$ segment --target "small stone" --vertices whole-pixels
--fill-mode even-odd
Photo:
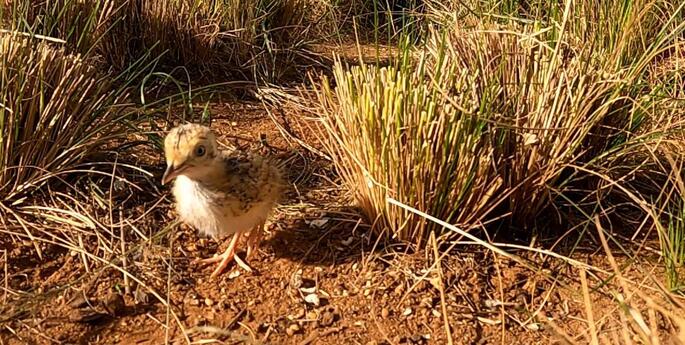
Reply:
[[[404,309],[402,313],[403,316],[407,316],[411,315],[413,311],[411,307],[408,307]]]
[[[233,271],[231,271],[228,276],[229,279],[233,279],[239,277],[241,273],[239,272],[241,271],[235,270]]]
[[[368,297],[371,294],[371,290],[369,289],[365,289],[363,293],[363,295]]]
[[[320,304],[320,299],[317,294],[313,293],[305,296],[304,299],[306,302],[315,306],[319,306]]]
[[[390,313],[390,312],[388,308],[383,308],[381,311],[381,316],[383,319],[387,319],[389,317]]]
[[[531,323],[526,325],[526,328],[533,331],[538,331],[542,329],[542,325],[538,323]]]
[[[432,311],[432,315],[435,317],[440,317],[442,316],[440,312],[438,310],[434,309]]]
[[[214,301],[208,297],[204,300],[205,305],[209,306],[211,307],[214,303]]]
[[[289,336],[292,336],[298,332],[299,332],[301,328],[298,324],[294,323],[295,324],[291,324],[286,330],[286,334]]]
[[[311,311],[306,313],[306,319],[312,321],[318,320],[318,313],[315,311]]]

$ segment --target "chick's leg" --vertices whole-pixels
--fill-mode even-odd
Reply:
[[[223,272],[227,266],[230,260],[234,260],[239,266],[249,272],[253,271],[249,266],[238,257],[235,253],[236,246],[240,235],[237,232],[232,238],[227,249],[220,255],[216,255],[211,258],[199,260],[199,262],[205,264],[219,262],[219,263],[211,275],[211,278],[214,278]]]
[[[264,232],[265,222],[262,222],[255,228],[250,232],[247,242],[247,258],[251,258],[259,248]]]

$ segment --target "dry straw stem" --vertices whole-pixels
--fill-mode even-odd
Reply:
[[[599,223],[599,217],[594,217],[600,239],[608,258],[612,271],[608,272],[586,265],[579,266],[581,277],[581,290],[587,316],[588,330],[574,339],[563,331],[551,320],[546,321],[557,335],[566,340],[569,344],[598,343],[601,338],[605,344],[609,339],[600,335],[617,335],[613,331],[596,328],[597,323],[606,322],[607,318],[620,319],[624,326],[617,332],[623,335],[623,343],[630,344],[636,343],[634,339],[641,339],[638,343],[653,344],[660,344],[660,337],[669,336],[678,344],[685,344],[685,318],[672,310],[682,310],[681,297],[671,294],[657,284],[657,288],[650,288],[643,282],[635,282],[625,277],[622,270],[611,252],[604,231]],[[591,299],[591,293],[586,274],[587,268],[606,274],[613,272],[621,293],[615,292],[617,307],[607,312],[600,313],[601,319],[595,320]],[[502,255],[520,263],[532,270],[538,271],[535,267],[527,263],[489,243],[477,239],[468,233],[456,227],[407,205],[389,198],[388,202],[405,209],[473,240],[478,244],[490,250],[497,255]],[[674,324],[672,330],[681,332],[677,335],[665,334],[656,328],[658,320],[654,317],[650,318],[649,323],[645,320],[641,311],[634,306],[646,303],[644,310],[650,315],[660,314]],[[666,308],[645,293],[646,291],[655,292],[664,296],[664,300],[672,304],[672,308]],[[578,342],[578,337],[583,337],[588,333],[591,339],[583,342]],[[648,275],[643,280],[651,280]],[[599,288],[605,284],[601,283]]]

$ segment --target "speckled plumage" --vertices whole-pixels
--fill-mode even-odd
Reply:
[[[278,201],[283,189],[283,183],[280,170],[273,161],[259,155],[236,150],[219,152],[214,134],[206,127],[193,124],[186,124],[174,128],[165,139],[165,154],[168,168],[163,179],[165,183],[175,178],[172,191],[176,202],[176,209],[181,220],[203,233],[217,238],[232,235],[237,238],[232,241],[229,249],[233,249],[234,243],[240,234],[254,230],[260,232],[270,213]],[[224,254],[232,257],[234,253]]]
[[[176,202],[176,208],[182,220],[203,233],[216,237],[230,235],[234,233],[248,231],[266,220],[278,197],[278,187],[272,183],[280,180],[279,171],[259,157],[236,157],[229,154],[221,154],[216,159],[216,171],[204,177],[193,179],[183,175],[177,177],[173,188],[173,192]]]

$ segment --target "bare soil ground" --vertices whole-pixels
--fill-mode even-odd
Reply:
[[[412,253],[403,245],[376,241],[368,224],[351,205],[349,198],[335,183],[335,177],[327,161],[300,148],[279,131],[261,103],[241,102],[217,102],[210,107],[216,131],[223,142],[254,147],[263,132],[274,153],[287,161],[293,187],[274,216],[259,254],[249,262],[256,272],[250,274],[232,266],[216,280],[208,279],[213,267],[193,265],[191,259],[210,256],[223,244],[202,237],[184,225],[168,228],[175,218],[168,189],[145,189],[131,201],[119,203],[136,228],[125,236],[138,239],[138,243],[129,243],[126,263],[109,254],[114,265],[105,265],[78,251],[42,243],[43,260],[38,258],[34,244],[19,235],[0,238],[0,283],[5,287],[0,295],[0,344],[161,344],[165,343],[286,344],[447,344],[448,332],[456,344],[505,344],[562,343],[565,336],[580,343],[589,342],[587,319],[590,311],[601,333],[610,340],[621,340],[624,314],[613,292],[620,291],[629,302],[633,291],[657,291],[663,278],[656,254],[644,248],[639,262],[616,255],[616,260],[626,271],[627,287],[617,283],[601,244],[588,236],[571,257],[606,271],[587,270],[588,290],[583,289],[580,266],[536,252],[518,250],[521,261],[506,258],[473,244],[459,243],[437,262],[433,250]],[[294,129],[308,144],[316,146],[316,137],[293,121]],[[162,170],[160,153],[147,152],[157,159],[149,162],[158,181]],[[105,245],[95,241],[84,246],[108,258]],[[655,327],[671,332],[675,326],[660,318]],[[544,248],[557,239],[540,240],[535,248]],[[296,109],[285,109],[285,118],[296,116]],[[588,312],[586,298],[590,298],[592,309]],[[448,249],[449,243],[441,246],[440,253]],[[125,281],[123,270],[132,275]]]

